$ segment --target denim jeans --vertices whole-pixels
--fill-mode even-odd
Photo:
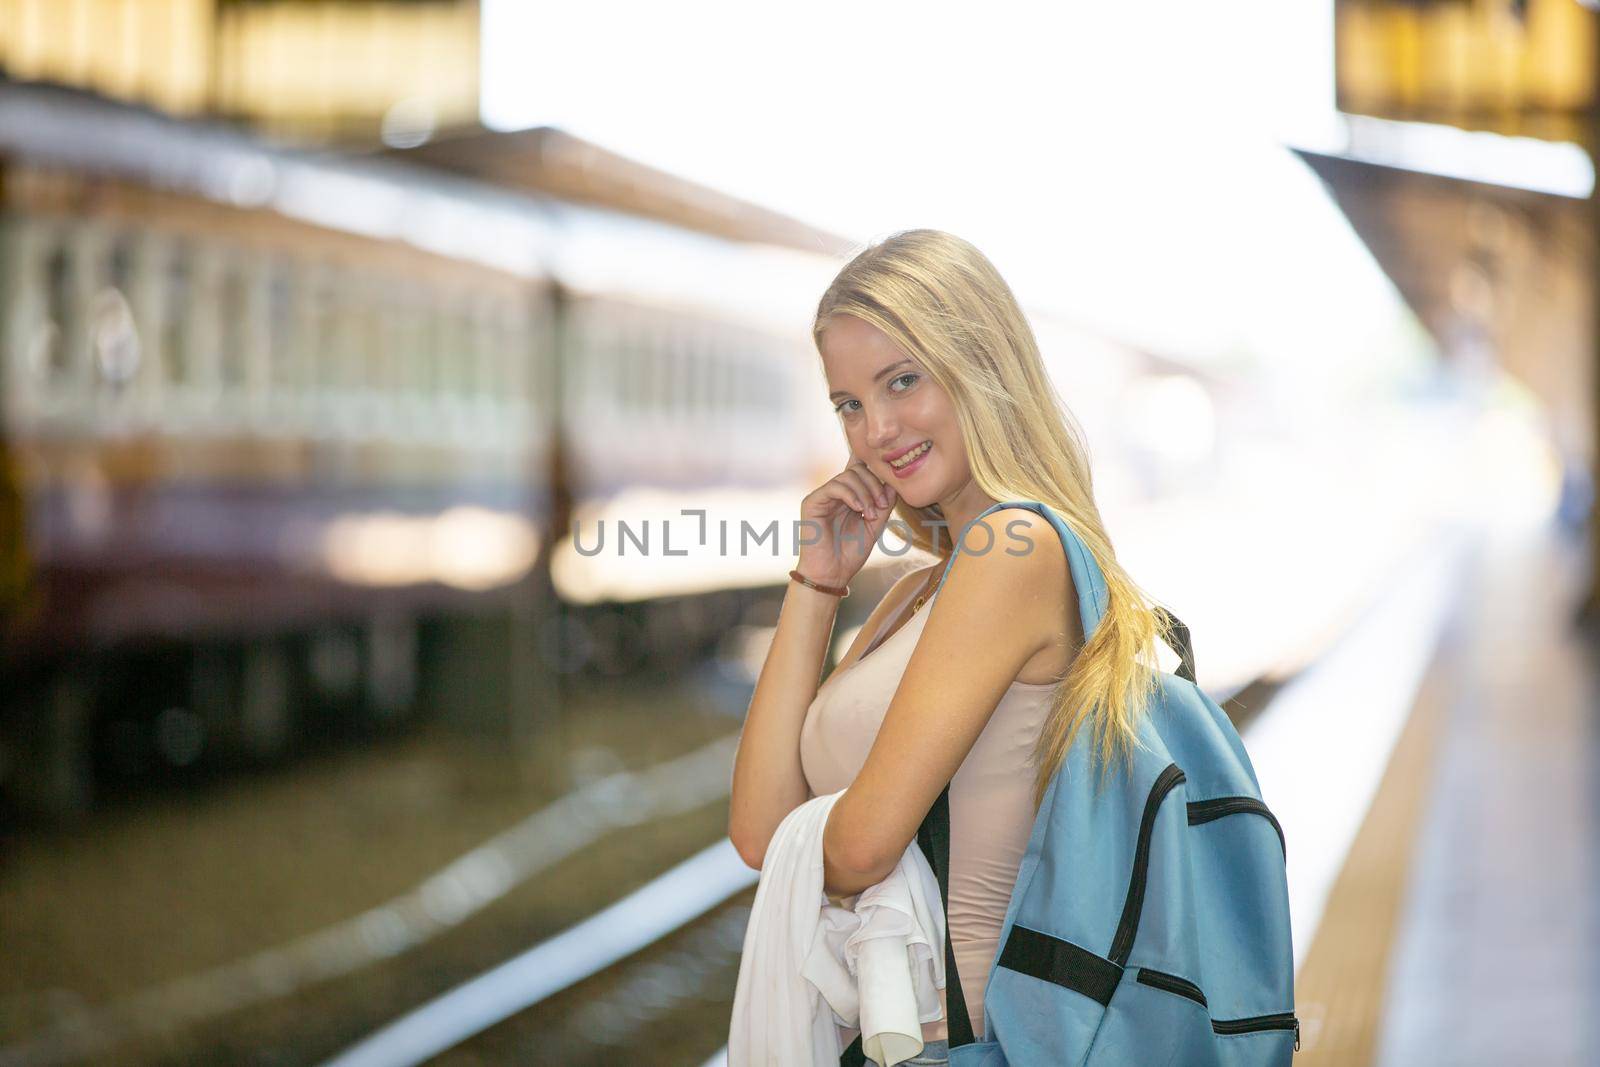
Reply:
[[[902,1061],[902,1065],[917,1065],[917,1067],[928,1067],[948,1065],[949,1061],[949,1046],[947,1040],[937,1040],[924,1043],[924,1047],[920,1054],[908,1060]]]

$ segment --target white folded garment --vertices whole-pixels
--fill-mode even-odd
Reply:
[[[888,876],[859,893],[850,909],[831,904],[824,893],[823,829],[842,791],[811,799],[794,810],[778,825],[766,854],[744,942],[730,1026],[728,1067],[837,1067],[841,1052],[840,1025],[861,1030],[865,1055],[886,1067],[913,1057],[922,1050],[921,1024],[942,1018],[938,989],[945,988],[944,915],[936,877],[914,841]]]

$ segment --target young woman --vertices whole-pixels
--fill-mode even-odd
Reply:
[[[744,860],[758,870],[778,823],[811,797],[844,790],[824,830],[824,891],[845,903],[892,871],[947,782],[950,786],[949,934],[974,1033],[984,1038],[983,992],[1023,853],[1043,792],[1081,727],[1107,760],[1125,752],[1152,688],[1160,622],[1149,601],[1119,566],[1095,505],[1085,445],[1045,372],[1035,339],[1008,285],[976,247],[951,234],[925,229],[900,232],[866,249],[845,266],[820,300],[812,332],[851,457],[844,470],[803,498],[800,511],[810,528],[748,711],[733,773],[729,834]],[[935,564],[904,575],[879,602],[833,673],[818,687],[841,593],[864,564],[892,515]],[[974,523],[983,509],[1008,499],[1044,502],[1081,535],[1105,574],[1111,603],[1093,641],[1084,648],[1075,591],[1059,535],[1045,518],[1027,509],[1002,509]],[[924,1023],[922,1064],[947,1062],[947,1023]],[[958,554],[936,595],[930,595],[954,550]]]

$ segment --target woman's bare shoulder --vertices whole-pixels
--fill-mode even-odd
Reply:
[[[1032,650],[1015,680],[1024,685],[1053,685],[1066,675],[1081,639],[1077,627],[1076,596],[1066,552],[1060,536],[1050,519],[1030,508],[1007,507],[975,520],[986,532],[968,532],[954,570],[964,574],[945,609],[962,616],[964,605],[968,613],[1004,610],[1012,623],[1027,621]]]

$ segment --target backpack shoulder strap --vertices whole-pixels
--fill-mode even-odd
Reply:
[[[944,943],[946,983],[945,994],[949,1048],[954,1048],[974,1043],[975,1039],[950,939],[948,913],[949,885],[949,787],[948,782],[919,827],[916,841],[937,877],[946,921]],[[862,1048],[862,1038],[859,1034],[841,1056],[840,1067],[864,1067],[868,1062]]]
[[[948,1044],[952,1048],[973,1043],[975,1039],[949,934],[949,847],[950,843],[949,788],[948,782],[918,829],[917,842],[934,871],[939,886],[945,918],[945,959]]]
[[[1069,524],[1049,505],[1033,500],[1013,500],[994,504],[975,517],[954,537],[951,554],[935,587],[935,592],[941,587],[961,550],[968,528],[982,518],[1003,509],[1020,507],[1035,511],[1052,523],[1061,539],[1078,599],[1081,628],[1086,642],[1092,636],[1109,606],[1109,591],[1103,572],[1091,551]],[[1188,628],[1165,607],[1157,606],[1155,610],[1163,625],[1162,638],[1180,658],[1180,664],[1176,673],[1192,683],[1196,682],[1194,657]]]
[[[1061,539],[1078,599],[1080,619],[1085,640],[1092,636],[1109,605],[1109,593],[1102,571],[1093,555],[1074,531],[1054,510],[1042,502],[1029,500],[1013,500],[994,504],[969,521],[960,531],[953,535],[951,554],[940,577],[936,592],[948,577],[951,568],[963,551],[976,551],[963,548],[969,528],[991,513],[1010,508],[1025,508],[1044,516],[1055,528]],[[993,550],[991,546],[976,554]]]

